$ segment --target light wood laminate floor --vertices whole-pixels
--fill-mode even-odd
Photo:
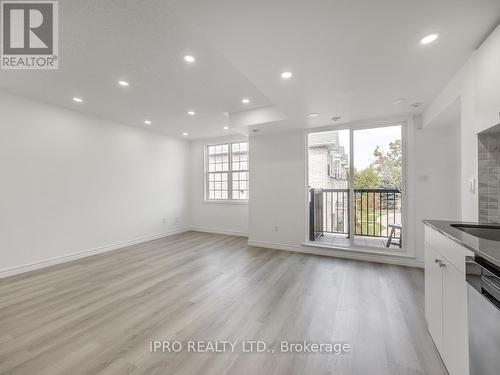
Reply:
[[[350,374],[358,375],[395,374],[447,374],[427,331],[423,314],[423,272],[417,269],[248,247],[245,238],[193,232],[188,232],[115,251],[0,280],[0,373],[28,375],[89,374]],[[337,356],[331,354],[245,353],[238,351],[231,353],[150,353],[150,340],[245,340],[282,341],[347,342],[353,347],[350,353]]]

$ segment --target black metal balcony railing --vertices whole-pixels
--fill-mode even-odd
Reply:
[[[350,189],[310,189],[310,238],[313,242],[324,233],[350,234],[372,237],[388,237],[391,229],[388,225],[395,224],[401,224],[401,191],[396,189],[354,189],[354,207],[353,211],[354,219],[353,229],[350,223]],[[395,238],[399,238],[400,233],[396,233]]]

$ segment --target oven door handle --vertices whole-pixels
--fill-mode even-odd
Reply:
[[[500,286],[496,278],[489,277],[482,274],[481,279],[481,289],[487,293],[487,298],[499,308],[500,308]]]

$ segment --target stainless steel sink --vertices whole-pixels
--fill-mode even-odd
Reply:
[[[485,225],[463,224],[451,224],[452,227],[476,237],[489,240],[500,241],[500,225]]]

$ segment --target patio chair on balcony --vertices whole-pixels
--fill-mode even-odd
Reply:
[[[386,243],[386,247],[389,248],[391,244],[398,245],[400,249],[402,246],[402,225],[398,224],[389,224],[388,227],[392,229],[391,230],[388,239]],[[399,239],[395,238],[395,231],[399,229]]]

